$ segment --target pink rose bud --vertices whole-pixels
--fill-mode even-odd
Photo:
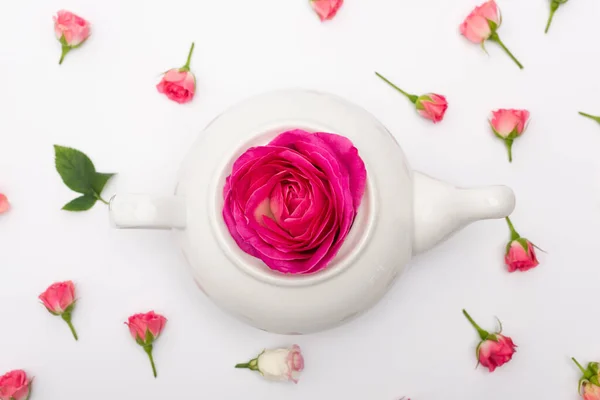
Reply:
[[[0,377],[0,400],[28,400],[30,393],[31,380],[29,380],[24,370],[14,370]]]
[[[492,112],[492,116],[489,122],[494,134],[500,139],[504,141],[508,152],[509,162],[512,162],[512,148],[514,140],[523,134],[527,126],[530,115],[529,111],[525,110],[507,109],[499,109]]]
[[[502,329],[500,324],[500,331],[492,334],[482,329],[471,317],[464,309],[463,313],[472,325],[477,331],[482,341],[478,345],[476,351],[476,355],[479,363],[490,370],[488,372],[493,372],[496,368],[501,366],[511,360],[517,346],[513,342],[511,338],[500,334]]]
[[[579,383],[578,389],[584,400],[600,400],[600,385],[599,378],[600,364],[595,362],[588,363],[588,367],[584,369],[582,365],[574,358],[572,358],[573,362],[575,363],[582,373],[582,377],[580,378]]]
[[[460,26],[460,32],[470,41],[474,43],[479,44],[484,48],[484,41],[489,40],[498,43],[502,48],[521,69],[523,69],[522,65],[507,48],[501,40],[496,30],[500,27],[502,20],[499,9],[494,0],[490,0],[474,9]]]
[[[74,327],[71,322],[72,312],[75,306],[75,288],[72,281],[53,283],[46,291],[39,295],[39,298],[48,311],[53,315],[61,317],[68,325],[75,339],[78,340],[78,337]]]
[[[128,325],[131,335],[147,354],[150,360],[154,376],[157,377],[157,373],[152,353],[154,341],[159,337],[166,324],[167,319],[161,315],[154,313],[154,311],[143,314],[136,314],[130,317],[126,323]]]
[[[333,19],[343,4],[343,0],[310,0],[310,4],[319,17],[321,21],[324,21]]]
[[[60,42],[62,46],[62,52],[59,63],[61,65],[67,53],[73,49],[81,46],[90,35],[90,23],[77,15],[65,10],[60,10],[54,18],[54,28],[56,37]]]
[[[408,98],[415,106],[418,113],[425,118],[430,120],[436,123],[442,121],[448,106],[446,99],[444,96],[432,93],[426,94],[419,96],[408,93],[401,89],[386,78],[377,72],[376,75],[389,85]]]
[[[552,0],[550,6],[551,9],[549,17],[547,23],[545,31],[545,33],[548,33],[551,24],[555,13],[558,9],[560,5],[564,4],[569,0]]]
[[[188,56],[186,64],[180,68],[174,68],[169,70],[164,74],[162,79],[156,86],[159,93],[165,94],[170,99],[181,104],[186,103],[192,100],[194,96],[196,88],[196,82],[194,74],[190,70],[191,59],[195,45],[192,43]]]
[[[246,368],[258,372],[266,379],[274,381],[291,381],[297,384],[300,374],[304,368],[304,360],[299,346],[294,345],[290,348],[285,348],[265,350],[255,358],[246,363],[237,364],[234,368]]]
[[[599,123],[600,123],[600,116],[595,116],[587,113],[581,112],[578,113],[583,116],[593,120]]]
[[[506,247],[505,259],[505,263],[508,267],[508,272],[513,272],[517,270],[522,271],[526,271],[539,265],[535,252],[534,245],[529,241],[518,234],[513,225],[509,217],[505,217],[511,233],[511,238]]]
[[[10,209],[10,204],[7,198],[4,194],[0,193],[0,214],[2,214],[8,212]]]

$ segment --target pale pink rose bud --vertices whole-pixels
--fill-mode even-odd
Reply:
[[[521,64],[508,49],[501,40],[497,32],[501,24],[502,20],[499,9],[494,0],[490,0],[474,9],[460,26],[460,33],[473,43],[479,44],[483,47],[486,40],[494,41],[499,44],[502,48],[521,69],[524,69]]]
[[[152,353],[154,341],[159,337],[166,324],[167,319],[161,315],[157,314],[153,311],[141,314],[136,314],[130,317],[126,323],[128,325],[131,335],[147,354],[150,360],[154,376],[157,377],[157,373]]]
[[[29,380],[24,370],[14,370],[0,377],[0,400],[27,400],[30,394],[31,380]]]
[[[505,217],[511,233],[511,238],[506,247],[505,260],[509,272],[513,272],[517,270],[524,272],[539,265],[536,255],[534,245],[528,240],[520,236],[515,229],[509,217]]]
[[[441,95],[432,93],[426,94],[419,96],[412,94],[406,92],[397,86],[382,75],[377,72],[375,74],[385,82],[410,100],[415,106],[417,111],[421,116],[434,122],[435,123],[442,121],[448,107],[448,103],[445,97]]]
[[[182,67],[168,70],[163,76],[162,80],[156,86],[159,93],[165,94],[170,99],[181,104],[186,103],[192,100],[195,94],[196,86],[196,80],[194,75],[190,70],[190,65],[195,43],[192,43],[188,56],[186,64]]]
[[[332,20],[338,12],[342,5],[344,0],[310,0],[310,4],[319,17],[321,21]]]
[[[489,369],[489,372],[493,372],[496,368],[501,366],[510,361],[516,351],[516,347],[511,338],[501,334],[501,325],[499,332],[494,333],[490,333],[482,329],[471,317],[464,309],[463,313],[472,325],[477,331],[482,341],[477,345],[476,354],[478,363]]]
[[[599,376],[600,364],[596,362],[589,362],[587,368],[583,368],[583,367],[576,359],[572,357],[573,362],[575,363],[582,373],[582,376],[579,381],[578,389],[584,400],[600,400],[600,387]]]
[[[2,214],[8,212],[10,209],[10,204],[5,194],[0,193],[0,214]]]
[[[54,18],[54,29],[56,37],[60,42],[62,46],[62,53],[58,64],[62,64],[64,58],[69,51],[82,45],[90,35],[90,23],[77,15],[65,10],[60,10]]]
[[[39,297],[43,304],[50,313],[56,316],[60,316],[68,325],[75,339],[78,340],[78,337],[74,327],[71,321],[72,317],[72,313],[76,303],[75,294],[75,288],[72,281],[61,282],[55,283],[48,287]]]
[[[265,350],[255,358],[246,363],[237,364],[234,368],[246,368],[258,372],[266,379],[274,381],[290,381],[297,383],[301,373],[304,368],[304,360],[299,346],[294,345],[290,348],[284,348]]]
[[[499,138],[505,142],[508,153],[509,162],[512,162],[512,148],[514,140],[523,134],[527,126],[530,115],[529,111],[525,110],[507,109],[499,109],[492,112],[492,116],[489,121],[489,122],[494,134]]]

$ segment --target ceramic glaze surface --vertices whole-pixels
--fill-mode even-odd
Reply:
[[[457,189],[421,174],[411,173],[401,149],[387,129],[366,111],[335,96],[312,91],[290,90],[268,93],[243,101],[212,121],[190,151],[183,165],[174,198],[156,198],[118,194],[111,202],[111,214],[118,227],[174,228],[198,287],[221,308],[259,329],[282,334],[305,334],[333,327],[360,315],[382,298],[414,253],[426,250],[447,237],[457,229],[477,219],[505,217],[513,210],[514,198],[511,190],[503,187],[474,190]],[[312,132],[332,132],[349,138],[358,149],[367,169],[367,187],[351,232],[337,255],[325,269],[310,275],[285,275],[270,269],[260,260],[245,253],[237,245],[226,228],[222,215],[224,181],[231,171],[232,163],[249,147],[265,144],[282,132],[297,128]]]

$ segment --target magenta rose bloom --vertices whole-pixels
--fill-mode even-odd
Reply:
[[[331,133],[310,133],[300,130],[293,130],[279,135],[267,145],[250,148],[235,161],[231,174],[225,181],[223,217],[232,237],[243,251],[262,260],[270,268],[284,273],[297,274],[313,273],[325,268],[339,250],[351,228],[365,190],[366,180],[366,168],[357,150],[347,138]]]

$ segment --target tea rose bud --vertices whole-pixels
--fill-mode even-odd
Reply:
[[[59,63],[61,65],[67,53],[73,49],[81,46],[90,35],[90,23],[77,15],[65,10],[60,10],[54,18],[54,28],[56,37],[60,42],[62,46],[62,52]]]
[[[375,74],[385,82],[410,100],[415,106],[418,113],[425,118],[430,120],[436,123],[442,121],[448,106],[446,99],[444,96],[432,93],[419,96],[408,93],[401,89],[382,75],[377,72]]]
[[[72,312],[75,306],[75,288],[72,281],[61,282],[55,283],[48,287],[39,297],[45,307],[52,315],[59,316],[67,323],[75,339],[78,340],[78,337],[74,327],[71,322]]]
[[[26,400],[29,398],[31,382],[23,370],[14,370],[0,377],[0,400]]]
[[[547,23],[545,31],[545,33],[548,33],[551,24],[555,13],[558,9],[560,5],[564,4],[569,0],[551,0],[550,5],[550,14]]]
[[[593,120],[599,123],[600,123],[600,116],[595,116],[587,113],[581,112],[578,113],[583,116]]]
[[[10,204],[7,198],[4,194],[0,193],[0,214],[6,213],[10,208]]]
[[[264,378],[274,381],[291,381],[297,384],[300,374],[304,367],[304,360],[299,346],[294,345],[290,348],[285,348],[265,350],[255,358],[246,363],[237,364],[234,368],[246,368],[254,371],[258,371]]]
[[[486,40],[494,41],[499,44],[502,48],[521,69],[524,69],[521,64],[508,49],[501,40],[496,31],[500,27],[502,20],[499,9],[494,0],[490,0],[474,9],[460,26],[460,33],[473,43],[479,44],[483,47]]]
[[[499,109],[492,112],[492,116],[489,122],[494,134],[500,139],[504,141],[508,152],[509,162],[512,162],[512,146],[515,139],[523,134],[527,126],[530,115],[529,111],[525,110],[507,109]]]
[[[181,104],[186,103],[192,100],[195,94],[196,86],[196,82],[194,74],[190,70],[190,65],[195,43],[192,43],[188,56],[186,64],[180,68],[174,68],[169,70],[164,74],[162,79],[156,86],[159,93],[165,94],[170,99]]]
[[[539,265],[536,255],[534,245],[529,241],[518,234],[513,225],[509,217],[505,217],[510,230],[511,238],[506,247],[505,260],[509,272],[513,272],[517,270],[526,271]]]
[[[582,373],[582,377],[580,378],[579,383],[578,389],[584,400],[600,400],[600,393],[599,370],[600,368],[599,363],[594,362],[590,362],[587,368],[583,368],[583,366],[574,358],[572,358],[573,362],[575,363]]]
[[[157,373],[152,353],[154,341],[159,337],[167,322],[166,318],[161,315],[157,314],[153,311],[142,314],[136,314],[130,317],[125,324],[129,327],[130,333],[133,339],[141,346],[149,357],[154,376],[156,379]]]
[[[319,17],[321,21],[324,21],[333,19],[343,4],[343,0],[310,0],[310,4]]]
[[[501,366],[511,360],[517,346],[513,342],[511,338],[503,335],[501,335],[501,325],[500,327],[500,331],[492,334],[482,329],[471,317],[464,309],[463,313],[472,325],[477,331],[481,339],[481,341],[477,347],[476,351],[476,355],[479,363],[488,369],[492,373],[496,368]]]

